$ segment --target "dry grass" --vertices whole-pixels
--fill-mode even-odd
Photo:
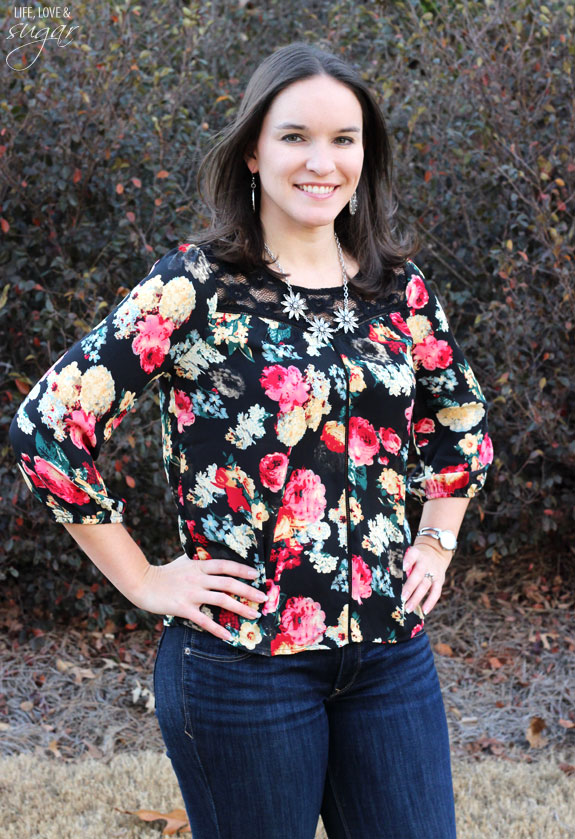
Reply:
[[[129,810],[153,808],[165,812],[184,806],[168,758],[149,750],[136,753],[124,753],[114,756],[108,764],[92,758],[71,764],[27,754],[17,755],[0,761],[0,775],[2,836],[23,839],[94,839],[151,839],[161,834],[161,822],[143,823],[135,816],[121,813],[114,809]],[[453,769],[459,839],[572,839],[575,835],[575,817],[573,806],[575,779],[548,764],[518,765],[489,757],[478,763],[454,761]],[[315,837],[325,839],[321,821]]]
[[[440,602],[426,621],[442,686],[450,731],[459,839],[510,838],[562,839],[575,836],[575,776],[568,768],[575,763],[575,640],[573,626],[573,581],[547,575],[534,561],[523,560],[506,569],[480,570],[473,561],[461,562],[451,571]],[[0,616],[6,632],[0,643],[0,739],[1,835],[28,839],[78,837],[144,837],[158,835],[161,827],[142,823],[113,809],[151,808],[166,811],[183,805],[153,711],[152,671],[158,637],[146,632],[112,634],[61,627],[35,636],[32,621],[24,625],[14,606]],[[542,740],[532,739],[530,725],[534,719],[543,720]]]

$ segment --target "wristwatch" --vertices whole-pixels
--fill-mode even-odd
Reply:
[[[425,535],[437,539],[444,550],[454,551],[457,547],[457,540],[455,535],[450,529],[441,529],[433,527],[424,527],[417,532],[416,536],[420,536]]]

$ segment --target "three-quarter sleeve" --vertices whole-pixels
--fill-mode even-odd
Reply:
[[[406,294],[409,313],[407,324],[413,340],[412,355],[416,377],[416,391],[411,422],[411,438],[414,444],[417,460],[415,468],[407,479],[407,491],[423,503],[430,499],[445,497],[474,497],[483,486],[488,468],[493,458],[493,450],[487,424],[487,404],[479,384],[450,328],[442,306],[420,270],[413,262],[408,262]]]
[[[209,267],[203,252],[194,246],[182,245],[172,249],[154,263],[149,272],[99,324],[70,348],[49,368],[26,396],[13,419],[9,431],[10,442],[18,458],[18,466],[29,489],[56,522],[91,524],[123,521],[125,500],[109,491],[95,464],[101,448],[140,396],[157,377],[170,374],[179,351],[188,345],[192,320],[198,309],[198,295],[209,274]]]

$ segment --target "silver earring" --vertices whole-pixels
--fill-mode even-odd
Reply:
[[[357,193],[355,190],[354,192],[350,199],[349,204],[349,209],[350,215],[355,215],[357,208],[358,201],[357,200]]]
[[[252,174],[251,189],[251,195],[252,209],[255,214],[256,209],[255,192],[257,185],[256,183],[254,174]]]

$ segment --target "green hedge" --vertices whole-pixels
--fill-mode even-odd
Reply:
[[[355,62],[377,94],[393,137],[397,194],[404,217],[419,228],[426,246],[415,260],[440,291],[451,322],[490,402],[495,459],[484,491],[471,505],[462,530],[462,552],[477,554],[477,562],[512,562],[515,554],[533,549],[548,555],[554,568],[568,560],[573,542],[575,497],[573,196],[575,184],[574,88],[575,7],[558,0],[542,6],[523,0],[380,3],[302,2],[264,4],[207,2],[119,5],[95,0],[72,7],[78,38],[63,49],[49,43],[35,63],[21,72],[2,65],[0,152],[0,263],[3,267],[0,307],[3,363],[0,467],[2,540],[0,577],[4,593],[42,623],[76,614],[88,617],[88,625],[156,623],[157,618],[133,608],[86,559],[62,528],[52,524],[20,480],[5,433],[23,395],[68,346],[93,327],[146,272],[157,257],[207,224],[194,184],[198,161],[213,135],[235,113],[245,83],[259,60],[276,47],[299,39],[317,43]],[[161,466],[157,394],[147,395],[110,441],[98,465],[112,490],[127,498],[129,528],[152,562],[164,562],[180,553],[175,515]],[[419,509],[412,502],[407,510],[414,523]]]

